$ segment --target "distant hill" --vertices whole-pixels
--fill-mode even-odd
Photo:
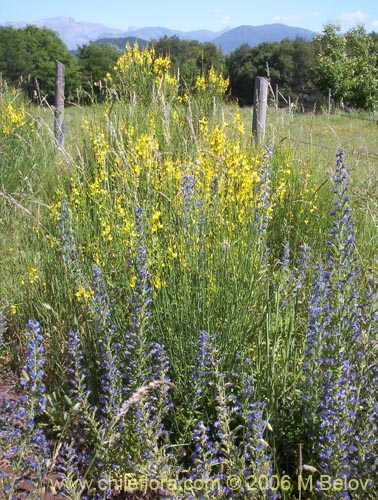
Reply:
[[[271,25],[253,26],[241,26],[231,29],[212,40],[212,41],[217,47],[221,47],[224,53],[229,53],[239,47],[243,44],[247,44],[252,47],[258,45],[263,42],[279,42],[285,38],[294,39],[298,36],[311,41],[315,34],[315,33],[307,29],[292,27],[282,24],[269,24]]]
[[[127,43],[131,46],[134,46],[135,43],[138,43],[139,48],[143,48],[147,46],[150,42],[146,40],[132,36],[127,36],[129,37],[107,38],[101,38],[96,40],[96,43],[103,44],[108,44],[115,45],[121,49],[122,50],[124,50]]]
[[[146,27],[138,29],[121,30],[112,28],[96,23],[77,22],[71,17],[62,17],[38,20],[31,22],[6,23],[6,25],[20,28],[30,24],[40,27],[46,27],[55,31],[70,50],[75,51],[79,45],[83,45],[93,41],[101,41],[101,43],[113,43],[124,50],[127,39],[132,46],[137,38],[139,46],[144,47],[147,42],[153,39],[176,36],[183,40],[197,40],[201,42],[212,42],[225,53],[229,53],[245,43],[251,46],[255,46],[262,42],[278,42],[285,38],[293,38],[300,36],[308,40],[313,39],[314,32],[298,27],[292,27],[282,24],[274,24],[259,26],[241,26],[216,32],[205,30],[199,30],[186,32],[162,27]]]
[[[179,38],[183,40],[197,40],[202,43],[211,41],[218,36],[225,32],[227,30],[223,30],[219,32],[214,32],[206,30],[200,30],[185,32],[179,30],[175,30],[162,27],[145,27],[140,29],[130,30],[123,34],[126,36],[133,36],[144,39],[149,41],[153,39],[159,39],[166,36],[169,37],[177,36]]]
[[[6,23],[6,26],[11,26],[15,28],[22,28],[28,25],[34,25],[38,27],[45,27],[55,31],[70,50],[77,49],[77,46],[86,44],[99,38],[110,37],[114,37],[125,34],[123,30],[111,28],[98,23],[77,22],[71,17],[62,16],[60,17],[37,20],[29,22]]]

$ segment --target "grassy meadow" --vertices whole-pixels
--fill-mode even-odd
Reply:
[[[378,166],[377,125],[374,117],[292,113],[269,108],[265,144],[255,147],[251,137],[251,111],[225,101],[226,81],[212,71],[200,78],[191,94],[169,74],[169,60],[135,48],[127,50],[118,63],[118,80],[106,79],[104,104],[66,108],[65,147],[54,144],[53,109],[34,107],[10,89],[1,88],[0,105],[0,357],[2,377],[14,380],[0,404],[0,498],[42,498],[49,492],[65,498],[276,499],[377,499],[377,450],[377,284]]]

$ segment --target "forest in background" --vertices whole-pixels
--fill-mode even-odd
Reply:
[[[254,81],[257,76],[266,76],[270,81],[272,89],[279,88],[282,104],[290,96],[292,102],[297,102],[301,110],[312,110],[324,101],[330,89],[334,104],[357,109],[374,110],[378,103],[378,33],[367,33],[363,26],[358,26],[343,34],[336,24],[329,24],[312,42],[299,37],[293,40],[285,39],[280,42],[262,43],[254,48],[244,44],[226,56],[211,42],[201,43],[194,40],[181,40],[177,37],[165,37],[150,43],[158,56],[170,56],[170,72],[179,77],[181,90],[192,89],[198,76],[205,75],[211,66],[229,80],[228,96],[243,106],[252,105]],[[45,28],[28,27],[20,29],[5,27],[0,28],[0,74],[9,85],[20,87],[26,92],[31,100],[53,103],[55,71],[54,62],[57,58],[65,65],[66,79],[66,100],[75,104],[101,102],[101,87],[107,74],[114,76],[116,63],[123,51],[116,45],[92,42],[79,47],[75,54],[70,52],[55,32]]]

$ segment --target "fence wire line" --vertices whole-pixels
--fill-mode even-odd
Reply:
[[[291,142],[295,144],[308,145],[312,146],[316,148],[321,148],[326,149],[330,151],[334,151],[334,148],[325,145],[307,141],[303,141],[290,139]],[[345,147],[351,154],[357,154],[369,160],[373,159],[378,160],[378,153],[369,153],[367,154],[360,150],[356,149],[349,149]]]
[[[377,125],[378,125],[378,119],[373,119],[362,117],[350,115],[343,113],[331,113],[332,116],[339,116],[345,118],[352,119],[356,119],[371,122]]]

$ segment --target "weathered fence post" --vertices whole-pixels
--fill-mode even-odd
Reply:
[[[268,80],[263,77],[257,77],[255,81],[254,104],[253,114],[252,131],[254,138],[256,146],[262,141],[265,133],[266,119],[268,96]]]
[[[65,85],[64,72],[64,65],[60,62],[56,60],[55,63],[56,67],[55,80],[55,109],[54,130],[55,138],[59,146],[64,146],[64,131],[65,127],[64,108],[64,89]]]
[[[279,88],[278,84],[276,84],[275,89],[275,104],[276,112],[278,112],[279,104]]]
[[[328,115],[332,114],[331,113],[331,99],[332,93],[330,87],[328,90]]]

